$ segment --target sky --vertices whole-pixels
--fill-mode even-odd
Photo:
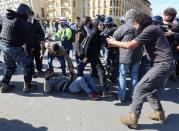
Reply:
[[[173,7],[177,10],[178,14],[177,16],[179,16],[179,0],[148,0],[151,2],[152,12],[153,15],[162,15],[163,14],[163,10],[168,7]]]

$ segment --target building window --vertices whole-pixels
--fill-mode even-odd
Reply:
[[[104,8],[106,8],[106,0],[104,2]]]
[[[106,15],[106,11],[105,8],[103,14]]]
[[[113,0],[110,0],[110,6],[112,6],[112,4]]]
[[[98,0],[98,6],[100,9],[100,0]]]
[[[93,17],[95,17],[95,10],[93,10]]]
[[[77,1],[73,0],[73,7],[76,7],[76,2]]]

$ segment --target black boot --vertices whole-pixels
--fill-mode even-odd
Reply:
[[[24,84],[23,92],[26,93],[27,93],[36,89],[37,87],[37,85],[30,83],[31,84],[25,83]]]
[[[6,93],[14,89],[16,87],[13,85],[8,85],[4,83],[2,83],[1,88],[1,93]]]

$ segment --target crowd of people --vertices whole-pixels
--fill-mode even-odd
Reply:
[[[23,91],[26,93],[31,91],[38,87],[32,83],[32,77],[36,78],[35,67],[39,73],[44,74],[44,92],[49,94],[52,90],[63,91],[61,92],[67,91],[75,94],[83,91],[93,100],[97,100],[101,98],[107,97],[110,92],[110,87],[107,86],[107,79],[114,83],[119,83],[118,90],[118,101],[123,104],[127,101],[131,101],[131,112],[125,117],[120,118],[122,123],[132,128],[137,128],[138,120],[140,116],[143,103],[146,97],[154,112],[149,115],[149,119],[165,122],[166,118],[158,95],[166,83],[168,79],[175,81],[177,81],[179,77],[179,20],[176,16],[178,12],[173,8],[168,8],[164,10],[163,17],[159,16],[154,16],[152,17],[134,9],[131,9],[126,12],[123,24],[118,27],[110,16],[106,17],[98,15],[96,19],[92,21],[91,17],[87,16],[82,21],[80,17],[76,17],[75,21],[71,24],[63,17],[53,23],[53,27],[54,35],[45,37],[46,29],[39,21],[34,18],[34,14],[30,7],[24,4],[20,4],[16,11],[8,9],[6,16],[0,18],[0,49],[3,53],[4,57],[4,61],[6,68],[4,73],[0,90],[4,93],[8,92],[16,86],[10,84],[11,77],[15,73],[18,63],[24,70],[24,86]],[[56,57],[60,62],[62,73],[57,73],[53,68],[53,61]],[[46,49],[47,50],[48,68],[44,73],[43,69],[43,60]],[[131,86],[129,95],[126,94],[127,83],[126,81],[128,73],[130,75]],[[91,72],[85,72],[85,68],[87,64],[91,65]],[[70,54],[71,50],[75,57],[76,66],[75,67]],[[67,62],[69,74],[66,71],[66,61]],[[104,59],[104,64],[101,60],[102,56]]]

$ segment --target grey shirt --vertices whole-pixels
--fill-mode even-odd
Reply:
[[[143,32],[134,39],[137,41],[141,43],[139,44],[144,44],[147,52],[149,55],[150,59],[152,63],[164,62],[165,61],[172,60],[174,59],[172,53],[170,46],[167,39],[164,35],[163,32],[160,27],[159,27],[155,25],[149,25],[142,31]]]
[[[119,63],[126,64],[134,64],[141,61],[142,57],[142,48],[140,45],[139,47],[135,49],[131,49],[119,48]],[[128,20],[126,23],[119,27],[118,28],[114,33],[113,36],[116,40],[121,41],[129,41],[135,38],[135,31],[133,27],[133,24],[131,20]]]

